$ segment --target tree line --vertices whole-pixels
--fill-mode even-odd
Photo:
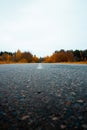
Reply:
[[[34,63],[38,62],[38,56],[37,58],[35,54],[34,56],[29,52],[21,52],[20,50],[16,50],[18,51],[14,53],[10,52],[5,52],[7,51],[3,52],[0,52],[0,63],[5,63],[3,62],[8,63],[31,63],[36,62]]]
[[[72,51],[74,50],[68,50],[66,51],[62,49],[63,50],[57,51],[56,51],[50,56],[43,57],[41,58],[42,57],[39,58],[35,55],[34,55],[29,52],[21,52],[20,50],[16,50],[18,51],[13,53],[11,52],[5,52],[7,51],[3,52],[0,52],[0,63],[39,63],[37,62],[52,63],[67,62],[78,62],[82,61],[83,62],[87,62],[87,50],[78,50]]]
[[[80,50],[74,50],[76,51],[71,50],[68,50],[66,51],[62,49],[63,50],[57,51],[56,51],[50,56],[45,57],[44,61],[47,62],[53,63],[58,62],[76,62],[85,61],[83,62],[87,61],[87,50],[82,50],[84,51]]]

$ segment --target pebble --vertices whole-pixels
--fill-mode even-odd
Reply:
[[[76,93],[75,92],[71,92],[72,95],[76,95]]]
[[[25,120],[29,118],[29,117],[30,116],[26,115],[22,117],[21,120]]]
[[[82,127],[87,129],[87,124],[83,124]]]
[[[64,124],[60,125],[61,129],[65,129],[66,127],[66,125],[62,125]]]
[[[81,116],[79,116],[78,119],[81,120],[84,118]]]
[[[52,119],[53,121],[58,120],[58,117],[52,117]]]
[[[79,103],[83,103],[84,101],[80,99],[76,101]]]
[[[61,97],[61,94],[59,92],[57,96],[60,97]]]
[[[24,94],[21,96],[25,98],[26,97]]]
[[[30,79],[27,81],[30,82]]]
[[[55,121],[59,119],[60,117],[60,115],[55,115],[54,113],[51,117],[52,120]]]
[[[64,104],[69,105],[72,103],[69,101],[68,101]]]
[[[41,92],[42,91],[38,91],[37,94],[40,94]]]
[[[25,86],[28,88],[29,88],[29,86]]]

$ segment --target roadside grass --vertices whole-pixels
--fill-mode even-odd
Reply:
[[[29,63],[25,61],[24,62],[22,61],[18,62],[14,62],[4,61],[0,61],[0,64],[18,64]],[[87,64],[87,61],[81,61],[77,62],[58,62],[56,63],[65,64]],[[32,62],[31,61],[31,63],[32,63]]]

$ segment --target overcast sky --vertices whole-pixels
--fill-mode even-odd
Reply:
[[[67,50],[74,49],[72,50],[78,49],[82,50],[87,49],[87,0],[0,0],[0,51],[9,51],[13,52],[18,50],[19,49],[22,51],[29,51],[33,54],[35,54],[38,56],[43,56],[50,55],[56,50],[64,49]]]

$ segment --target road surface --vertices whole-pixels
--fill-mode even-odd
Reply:
[[[63,130],[61,129],[68,130],[81,130],[87,130],[87,65],[57,64],[14,64],[10,65],[6,64],[8,65],[0,65],[0,130]]]

